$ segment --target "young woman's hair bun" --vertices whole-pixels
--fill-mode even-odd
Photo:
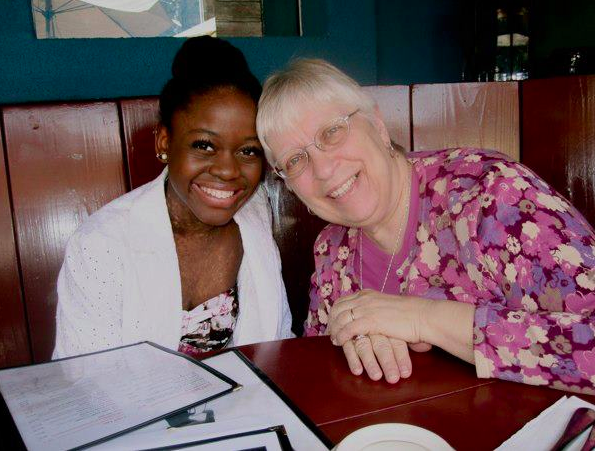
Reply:
[[[228,42],[224,40],[207,36],[192,37],[185,41],[177,53],[172,64],[172,77],[166,84],[161,93],[159,101],[160,118],[163,125],[170,128],[173,115],[177,110],[186,108],[193,96],[204,94],[218,88],[231,88],[250,96],[257,103],[262,91],[260,83],[250,70],[244,56],[240,50]]]
[[[250,72],[248,65],[244,56],[240,50],[227,41],[209,36],[200,36],[186,40],[175,56],[172,66],[172,74],[173,78],[181,80],[189,80],[219,74],[225,74],[241,72]]]

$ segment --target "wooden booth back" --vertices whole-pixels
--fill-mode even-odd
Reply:
[[[92,213],[111,200],[155,177],[163,168],[154,155],[153,129],[157,121],[157,99],[153,97],[111,101],[2,106],[2,131],[0,173],[0,367],[49,360],[53,346],[55,332],[56,282],[66,242],[75,229]],[[579,207],[591,222],[595,223],[595,164],[595,77],[574,77],[518,83],[483,83],[398,86],[376,86],[366,88],[377,101],[393,140],[408,151],[464,146],[498,149],[526,163]],[[265,182],[270,195],[274,218],[274,233],[282,255],[283,273],[294,318],[294,330],[299,333],[307,311],[309,278],[313,269],[312,244],[324,222],[308,213],[305,207],[285,188],[280,180],[269,174]]]

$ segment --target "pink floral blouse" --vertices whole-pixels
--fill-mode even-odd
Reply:
[[[474,325],[474,350],[477,375],[482,378],[493,377],[530,384],[595,394],[595,232],[578,211],[530,170],[499,153],[475,149],[448,149],[439,151],[411,153],[408,157],[414,168],[414,185],[411,196],[418,195],[417,219],[407,232],[405,255],[395,267],[390,279],[400,293],[438,300],[442,299],[470,303],[476,306]],[[354,263],[359,231],[329,224],[319,235],[314,246],[315,272],[311,279],[310,306],[304,334],[310,336],[325,333],[328,311],[336,299],[359,290],[359,264]]]
[[[233,334],[239,310],[239,306],[236,288],[232,288],[199,305],[190,311],[183,311],[181,335],[178,351],[193,357],[198,357],[204,352],[221,349],[227,345]]]

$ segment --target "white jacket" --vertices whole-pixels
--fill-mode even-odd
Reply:
[[[56,315],[56,343],[52,358],[60,358],[142,341],[149,340],[171,349],[177,349],[181,336],[182,308],[181,279],[173,234],[165,199],[164,185],[167,169],[154,180],[114,200],[90,216],[69,240],[58,281],[58,305]],[[240,230],[244,252],[238,275],[239,315],[230,345],[239,345],[291,337],[291,315],[281,274],[280,256],[272,236],[270,207],[263,185],[234,216]]]

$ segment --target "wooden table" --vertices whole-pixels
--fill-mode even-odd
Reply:
[[[337,443],[355,429],[378,423],[392,422],[413,424],[435,432],[446,440],[457,450],[492,450],[516,432],[526,423],[566,393],[551,389],[495,380],[477,379],[473,367],[439,350],[422,353],[411,353],[413,364],[413,376],[391,385],[383,381],[373,382],[366,376],[355,377],[350,373],[341,350],[331,344],[328,337],[294,339],[256,344],[238,348],[255,364],[307,415],[311,418],[332,441]],[[0,442],[5,449],[20,449],[20,438],[15,428],[3,432]],[[4,404],[0,409],[0,425],[12,424],[8,410]],[[584,399],[595,404],[595,396],[578,395]]]
[[[526,423],[562,396],[569,393],[547,388],[489,379],[477,379],[473,367],[439,350],[422,353],[412,353],[413,375],[393,385],[383,382],[373,382],[366,376],[356,377],[350,373],[340,348],[333,346],[327,336],[286,340],[239,347],[241,351],[276,383],[300,409],[314,421],[335,444],[354,430],[369,425],[388,422],[408,423],[429,429],[444,438],[457,450],[471,450],[494,449],[516,432]],[[595,402],[595,396],[577,395],[590,402]]]

